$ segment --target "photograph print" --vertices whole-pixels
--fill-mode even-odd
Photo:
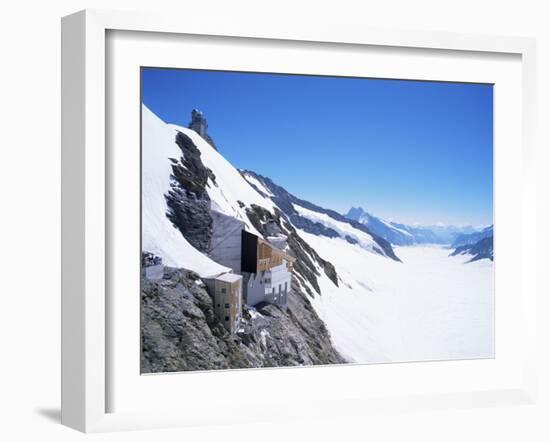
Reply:
[[[141,373],[151,373],[343,364],[365,364],[493,358],[495,349],[493,226],[493,85],[487,84],[141,67]]]

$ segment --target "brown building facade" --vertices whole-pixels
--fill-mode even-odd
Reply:
[[[226,273],[214,278],[204,279],[213,300],[214,315],[224,326],[230,333],[234,334],[239,328],[242,315],[242,276],[231,273]]]

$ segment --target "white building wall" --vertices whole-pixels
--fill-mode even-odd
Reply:
[[[289,290],[290,292],[291,274],[287,268],[287,263],[283,261],[283,264],[270,270],[271,285],[270,283],[271,289],[268,294],[269,302],[283,307],[287,307],[288,295]]]
[[[157,265],[156,265],[145,267],[144,268],[144,275],[146,279],[154,280],[161,279],[163,278],[164,274],[164,266],[161,264]]]
[[[282,264],[267,271],[256,274],[246,274],[245,282],[243,280],[243,290],[245,294],[246,303],[250,306],[254,306],[262,302],[273,304],[286,308],[288,303],[288,294],[291,288],[291,273],[288,271],[286,261]]]
[[[243,273],[243,275],[246,275],[243,281],[243,288],[244,298],[247,305],[253,306],[265,301],[265,289],[264,280],[266,272],[262,272],[257,274],[251,273]]]

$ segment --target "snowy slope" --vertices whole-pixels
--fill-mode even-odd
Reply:
[[[203,276],[209,276],[219,274],[229,269],[216,263],[194,248],[171,223],[166,215],[168,210],[165,195],[170,188],[170,177],[172,172],[170,158],[177,158],[181,156],[181,151],[174,141],[176,133],[175,129],[168,126],[147,108],[143,105],[142,114],[142,249],[161,257],[165,265],[193,270]]]
[[[492,263],[486,260],[465,265],[466,257],[448,257],[448,250],[438,246],[418,246],[400,247],[396,250],[402,260],[402,264],[368,252],[356,245],[351,245],[340,238],[327,238],[300,232],[304,239],[323,256],[329,255],[343,283],[337,288],[324,276],[320,281],[322,295],[314,297],[312,304],[317,313],[326,324],[336,348],[350,361],[366,363],[477,358],[494,357],[494,351],[494,295],[492,281],[493,270]]]

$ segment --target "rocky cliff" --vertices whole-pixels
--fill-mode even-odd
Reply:
[[[189,137],[181,132],[177,132],[175,142],[180,149],[182,154],[179,159],[171,159],[172,166],[171,187],[165,196],[168,208],[167,217],[189,242],[198,250],[204,253],[209,251],[212,232],[211,202],[206,189],[209,177],[214,183],[215,181],[212,171],[205,167],[201,160],[201,153]]]
[[[214,317],[212,300],[198,274],[184,270],[164,267],[164,278],[157,280],[142,279],[141,290],[141,341],[142,345],[141,364],[143,373],[151,373],[213,369],[268,367],[345,363],[345,359],[332,346],[328,331],[313,309],[307,297],[299,292],[293,281],[293,290],[289,297],[289,305],[287,311],[273,305],[260,305],[255,309],[245,309],[241,326],[236,335],[230,335]]]

